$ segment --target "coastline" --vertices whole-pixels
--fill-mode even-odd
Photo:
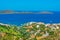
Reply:
[[[29,23],[22,24],[22,25],[18,27],[14,25],[11,25],[0,23],[0,36],[1,40],[4,40],[2,39],[8,40],[9,37],[9,40],[15,40],[13,39],[18,40],[47,40],[45,39],[50,40],[56,39],[55,40],[59,39],[60,33],[60,23],[56,24],[46,24],[42,22],[27,22]],[[52,38],[52,36],[53,36],[53,37]]]

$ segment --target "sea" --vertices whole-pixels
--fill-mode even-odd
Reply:
[[[13,25],[19,25],[29,22],[38,22],[51,23],[60,23],[60,12],[53,12],[53,14],[34,14],[36,13],[30,14],[16,14],[18,13],[14,14],[0,14],[0,23],[8,24]]]

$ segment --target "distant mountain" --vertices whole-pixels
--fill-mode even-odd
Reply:
[[[13,14],[11,13],[18,14],[55,14],[55,13],[59,14],[60,12],[60,11],[18,11],[6,10],[0,10],[0,13],[7,14]]]
[[[0,13],[12,13],[14,11],[10,10],[0,10]]]

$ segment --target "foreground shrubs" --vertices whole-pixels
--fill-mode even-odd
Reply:
[[[19,27],[15,26],[10,26],[12,25],[8,26],[4,25],[0,25],[0,40],[60,40],[60,24],[50,24],[36,23],[30,23],[32,22],[24,24]]]

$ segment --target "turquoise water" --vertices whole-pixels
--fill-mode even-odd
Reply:
[[[19,25],[27,22],[33,22],[31,21],[35,22],[39,22],[50,23],[60,23],[60,12],[55,12],[52,14],[0,14],[0,23],[4,23],[9,24]]]

